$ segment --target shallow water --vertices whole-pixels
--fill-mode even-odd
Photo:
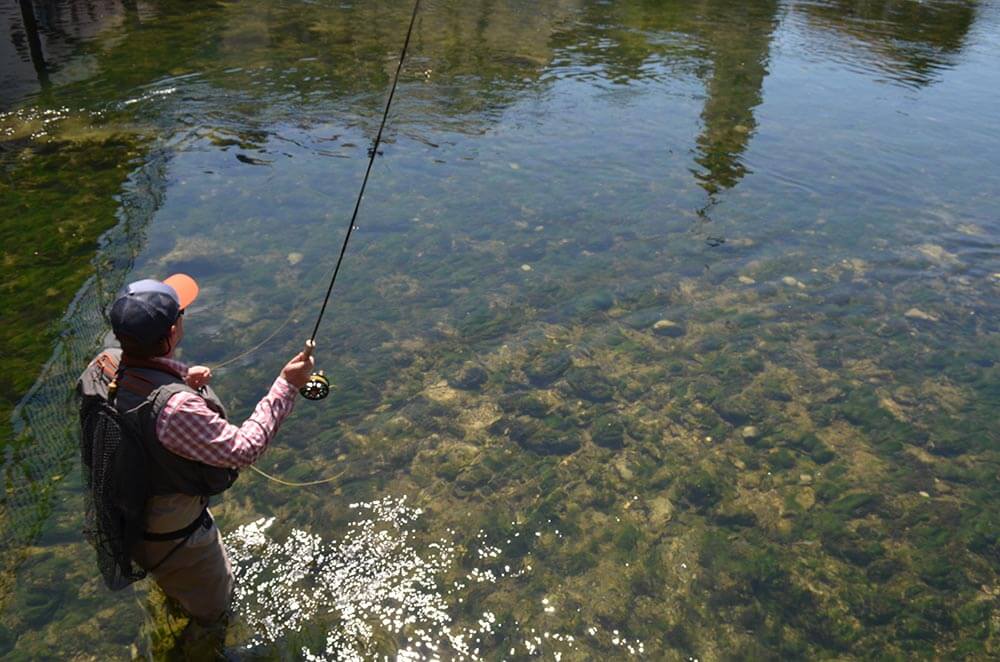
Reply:
[[[690,659],[990,657],[998,654],[1000,402],[1000,222],[994,209],[1000,182],[1000,6],[993,2],[431,2],[423,3],[383,144],[318,343],[335,392],[320,404],[301,401],[259,466],[287,480],[303,482],[346,472],[330,485],[289,489],[248,472],[214,509],[235,550],[257,550],[272,565],[258,567],[242,555],[244,623],[231,642],[262,657],[374,655],[572,659]],[[143,590],[111,595],[101,587],[79,533],[81,500],[68,397],[74,376],[105,334],[98,310],[123,281],[186,271],[204,286],[187,319],[184,360],[219,365],[215,384],[237,416],[245,413],[310,331],[349,217],[412,5],[250,1],[241,3],[75,2],[63,13],[36,2],[41,63],[11,2],[0,13],[9,29],[0,120],[4,321],[5,501],[0,651],[13,658],[127,657],[130,644],[149,646]],[[297,567],[302,581],[252,591],[260,576],[290,576]],[[274,517],[266,532],[238,528]],[[303,564],[319,548],[327,562]]]

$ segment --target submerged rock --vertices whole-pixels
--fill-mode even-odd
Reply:
[[[574,367],[566,373],[567,381],[573,393],[584,399],[595,402],[605,402],[611,400],[614,394],[614,388],[612,384],[602,373],[600,369],[593,367]]]
[[[504,434],[524,449],[543,455],[568,454],[578,450],[581,444],[579,435],[568,432],[547,427],[539,421],[525,416],[521,416],[514,418],[504,417],[492,425],[489,430],[495,434]]]
[[[684,326],[670,320],[662,319],[654,322],[652,329],[655,334],[664,337],[671,337],[673,338],[680,337],[686,334],[686,330]]]
[[[568,352],[563,351],[558,353],[544,355],[535,359],[525,367],[525,372],[532,384],[539,387],[544,387],[559,379],[572,363],[571,358]]]
[[[903,315],[908,318],[931,322],[937,322],[941,320],[938,317],[920,310],[914,307],[907,310]]]
[[[805,289],[807,287],[802,282],[795,278],[791,276],[786,276],[781,279],[782,283],[788,286],[792,287],[796,287],[801,289]]]
[[[957,255],[948,251],[941,246],[929,243],[925,243],[916,247],[916,251],[933,263],[939,266],[946,267],[950,267],[962,264]]]
[[[674,506],[670,499],[663,495],[651,499],[648,503],[649,522],[654,528],[658,528],[662,526],[672,519],[674,510]]]
[[[514,415],[525,415],[537,418],[541,418],[545,416],[549,409],[548,405],[537,398],[525,393],[515,393],[501,398],[499,402],[500,407],[505,412]]]
[[[809,510],[816,504],[816,496],[814,490],[808,487],[807,487],[798,491],[794,495],[794,502],[803,510]]]
[[[616,450],[624,447],[624,426],[617,416],[611,415],[604,415],[599,417],[594,421],[591,435],[595,444],[607,448]]]
[[[472,364],[466,364],[458,374],[448,379],[448,384],[454,388],[469,390],[477,389],[485,383],[488,378],[488,374],[485,369],[480,366]]]

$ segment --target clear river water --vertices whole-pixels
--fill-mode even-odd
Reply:
[[[231,649],[246,659],[546,659],[550,660],[993,659],[1000,655],[1000,119],[1000,4],[991,0],[474,0],[424,0],[360,215],[318,339],[317,360],[333,383],[331,397],[315,404],[302,399],[257,467],[293,487],[249,471],[212,507],[238,567]],[[128,280],[188,272],[203,288],[187,317],[181,359],[215,367],[214,386],[240,421],[310,332],[344,235],[413,8],[409,1],[6,0],[0,7],[0,445],[4,485],[0,519],[0,657],[11,660],[168,658],[182,621],[143,582],[118,594],[105,590],[81,531],[83,501],[72,393],[75,377],[107,338],[101,311]]]

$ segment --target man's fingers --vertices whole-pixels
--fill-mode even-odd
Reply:
[[[294,367],[298,367],[311,366],[315,364],[314,359],[310,356],[304,356],[303,353],[299,353],[289,362],[289,366]]]

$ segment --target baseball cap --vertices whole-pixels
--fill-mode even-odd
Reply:
[[[166,336],[182,311],[198,296],[199,288],[193,278],[184,274],[175,274],[162,281],[151,279],[145,279],[133,282],[125,286],[119,293],[110,310],[109,316],[114,333],[118,336],[127,336],[143,343],[155,343]]]

